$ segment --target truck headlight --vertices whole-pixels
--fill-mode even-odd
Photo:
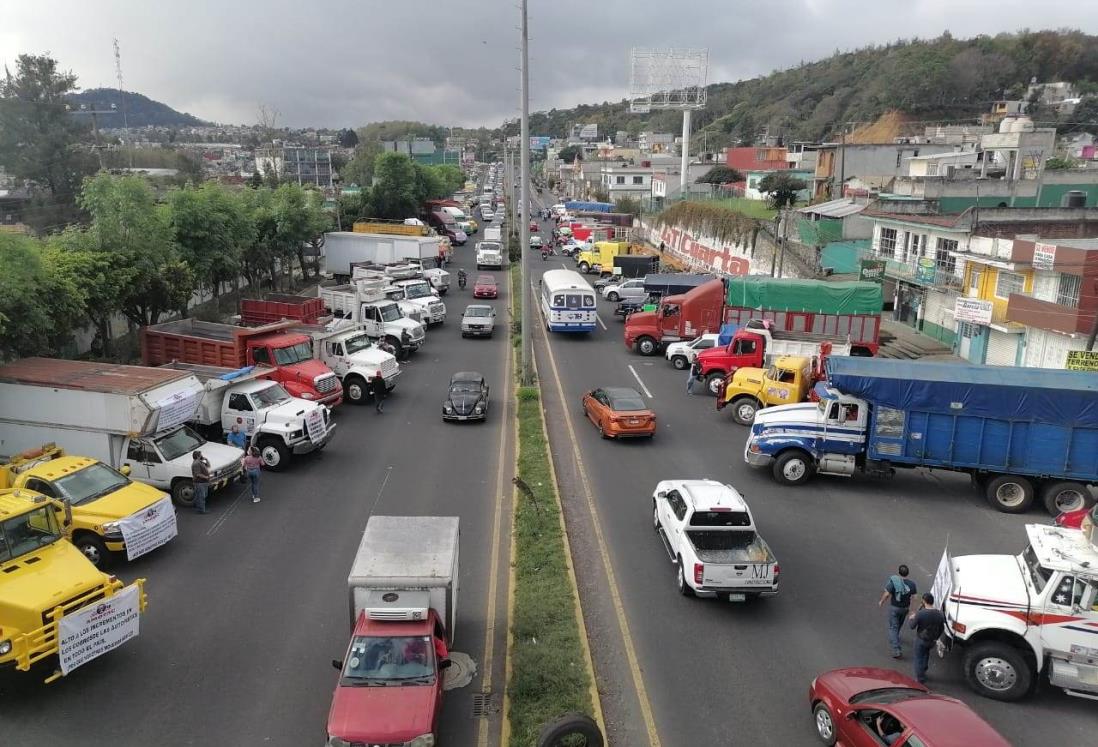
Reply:
[[[435,743],[435,738],[433,734],[425,734],[415,738],[408,743],[408,747],[434,747]]]
[[[290,438],[294,440],[298,439],[303,438],[305,434],[304,430],[297,430],[290,433]]]
[[[8,654],[12,651],[13,646],[11,640],[6,640],[0,641],[0,656],[4,656]]]
[[[102,525],[103,536],[108,539],[122,539],[122,533],[118,522],[108,522]]]
[[[316,399],[316,395],[311,392],[304,392],[299,396],[303,399],[308,400],[312,400]]]

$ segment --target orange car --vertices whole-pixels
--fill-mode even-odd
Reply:
[[[584,413],[597,427],[600,435],[604,438],[629,437],[654,437],[656,429],[656,416],[645,404],[643,397],[634,389],[622,387],[607,387],[593,390],[584,395],[582,405]]]

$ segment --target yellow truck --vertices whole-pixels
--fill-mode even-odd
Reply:
[[[579,272],[586,274],[593,273],[610,275],[614,265],[613,261],[616,256],[630,254],[630,243],[623,241],[598,241],[593,244],[591,248],[578,252],[575,258]]]
[[[29,671],[33,665],[56,656],[57,669],[45,679],[49,683],[138,635],[140,615],[146,608],[143,578],[128,586],[99,570],[64,537],[72,522],[69,505],[28,489],[0,489],[0,668],[14,667],[18,671]]]
[[[64,509],[69,519],[64,526],[64,534],[96,568],[105,567],[114,553],[126,553],[127,559],[132,560],[170,541],[177,533],[175,510],[168,495],[154,487],[131,480],[129,465],[117,470],[97,460],[80,456],[68,456],[53,443],[21,453],[0,466],[0,490],[13,488],[33,491],[53,499],[59,510]]]
[[[717,410],[731,406],[732,417],[738,424],[751,426],[757,411],[762,408],[778,405],[794,404],[807,401],[815,383],[821,379],[822,366],[815,366],[813,357],[788,355],[775,358],[769,368],[739,368],[726,381],[723,396],[718,397]]]

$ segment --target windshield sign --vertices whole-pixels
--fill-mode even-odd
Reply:
[[[369,349],[372,344],[366,334],[360,334],[346,339],[344,344],[348,355],[352,355],[358,352]]]
[[[273,385],[253,393],[251,396],[260,409],[262,409],[290,401],[291,397],[281,385],[277,384]]]
[[[390,322],[397,321],[403,317],[399,308],[396,304],[392,304],[381,307],[381,317],[384,322]]]
[[[352,641],[347,660],[344,667],[341,684],[352,686],[399,686],[403,683],[415,683],[430,684],[435,677],[434,649],[430,636],[381,637],[355,636]]]
[[[74,506],[87,503],[124,487],[130,483],[130,479],[102,463],[95,463],[76,472],[57,479],[52,483]]]

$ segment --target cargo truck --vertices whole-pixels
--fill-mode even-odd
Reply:
[[[661,299],[668,296],[680,296],[716,279],[710,274],[672,273],[656,273],[645,276],[644,294],[643,298],[623,300],[615,309],[614,314],[624,319],[640,311],[655,311],[659,306]],[[635,322],[632,329],[638,326]]]
[[[730,407],[733,421],[741,425],[751,425],[758,411],[766,407],[785,405],[808,401],[813,395],[814,386],[824,377],[823,367],[830,352],[831,343],[821,343],[819,353],[813,356],[793,355],[782,355],[774,358],[767,368],[749,367],[738,368],[730,377],[722,381],[723,392],[717,397],[717,409],[722,410],[726,406]]]
[[[292,456],[310,453],[324,448],[334,435],[336,427],[328,407],[319,403],[293,397],[276,381],[271,380],[271,370],[266,367],[246,367],[242,369],[178,362],[164,364],[161,368],[193,374],[203,385],[203,397],[192,424],[212,437],[225,436],[235,425],[248,436],[250,444],[257,447],[266,467],[276,471],[286,468]]]
[[[745,461],[756,466],[769,466],[777,483],[799,486],[814,474],[891,476],[897,468],[923,467],[968,473],[993,507],[1008,514],[1027,511],[1037,497],[1051,514],[1088,507],[1094,501],[1088,487],[1098,482],[1098,380],[1092,373],[854,357],[832,357],[827,364],[827,382],[816,386],[819,402],[774,407],[757,413],[745,449]]]
[[[203,385],[189,373],[115,364],[28,357],[0,367],[0,454],[12,455],[45,443],[54,443],[70,453],[92,458],[124,473],[135,480],[169,492],[177,506],[192,506],[191,452],[200,448],[212,467],[211,491],[227,486],[239,473],[242,451],[224,444],[220,434],[211,443],[184,424],[194,419],[203,395]]]
[[[219,366],[234,369],[259,365],[265,366],[271,379],[280,383],[292,396],[334,407],[342,402],[342,390],[334,373],[323,363],[313,358],[312,343],[308,337],[290,329],[296,321],[282,321],[255,327],[244,327],[187,318],[144,327],[141,331],[142,360],[146,366],[158,366],[175,361],[194,364]]]
[[[407,316],[402,306],[388,296],[385,290],[388,282],[360,280],[353,284],[332,286],[321,285],[318,291],[326,309],[336,317],[348,319],[360,327],[371,339],[385,342],[395,351],[398,358],[404,359],[420,348],[425,341],[425,329],[422,323]],[[418,315],[418,306],[404,302],[415,309]]]
[[[327,726],[328,745],[411,745],[429,747],[438,743],[438,720],[442,704],[444,670],[450,666],[449,649],[454,637],[458,591],[459,525],[458,517],[417,517],[370,516],[348,577],[348,598],[351,639],[343,659],[331,662],[340,673],[329,710]]]
[[[397,263],[410,259],[438,258],[439,252],[439,236],[428,236],[389,234],[380,233],[374,234],[354,231],[350,232],[329,232],[324,235],[325,271],[341,283],[347,283],[352,275],[353,263],[371,263],[381,265]]]
[[[128,586],[94,567],[64,536],[70,522],[70,510],[63,502],[28,489],[0,489],[0,536],[5,541],[0,556],[0,669],[12,667],[24,673],[43,660],[56,658],[58,668],[45,678],[49,683],[130,640],[138,635],[140,617],[147,606],[143,578]],[[100,624],[93,628],[88,623],[93,615]]]
[[[593,245],[582,250],[574,256],[578,271],[585,274],[593,273],[610,275],[612,271],[614,259],[619,256],[631,254],[632,247],[625,241],[595,241]],[[572,235],[575,236],[575,228]]]
[[[630,314],[627,318],[624,337],[626,346],[644,355],[655,355],[665,343],[692,339],[701,334],[717,332],[723,324],[742,325],[755,318],[772,321],[776,330],[820,334],[850,339],[854,356],[875,356],[879,346],[880,315],[882,300],[880,286],[875,283],[854,281],[834,282],[749,276],[715,279],[681,295],[666,295],[655,311]]]

